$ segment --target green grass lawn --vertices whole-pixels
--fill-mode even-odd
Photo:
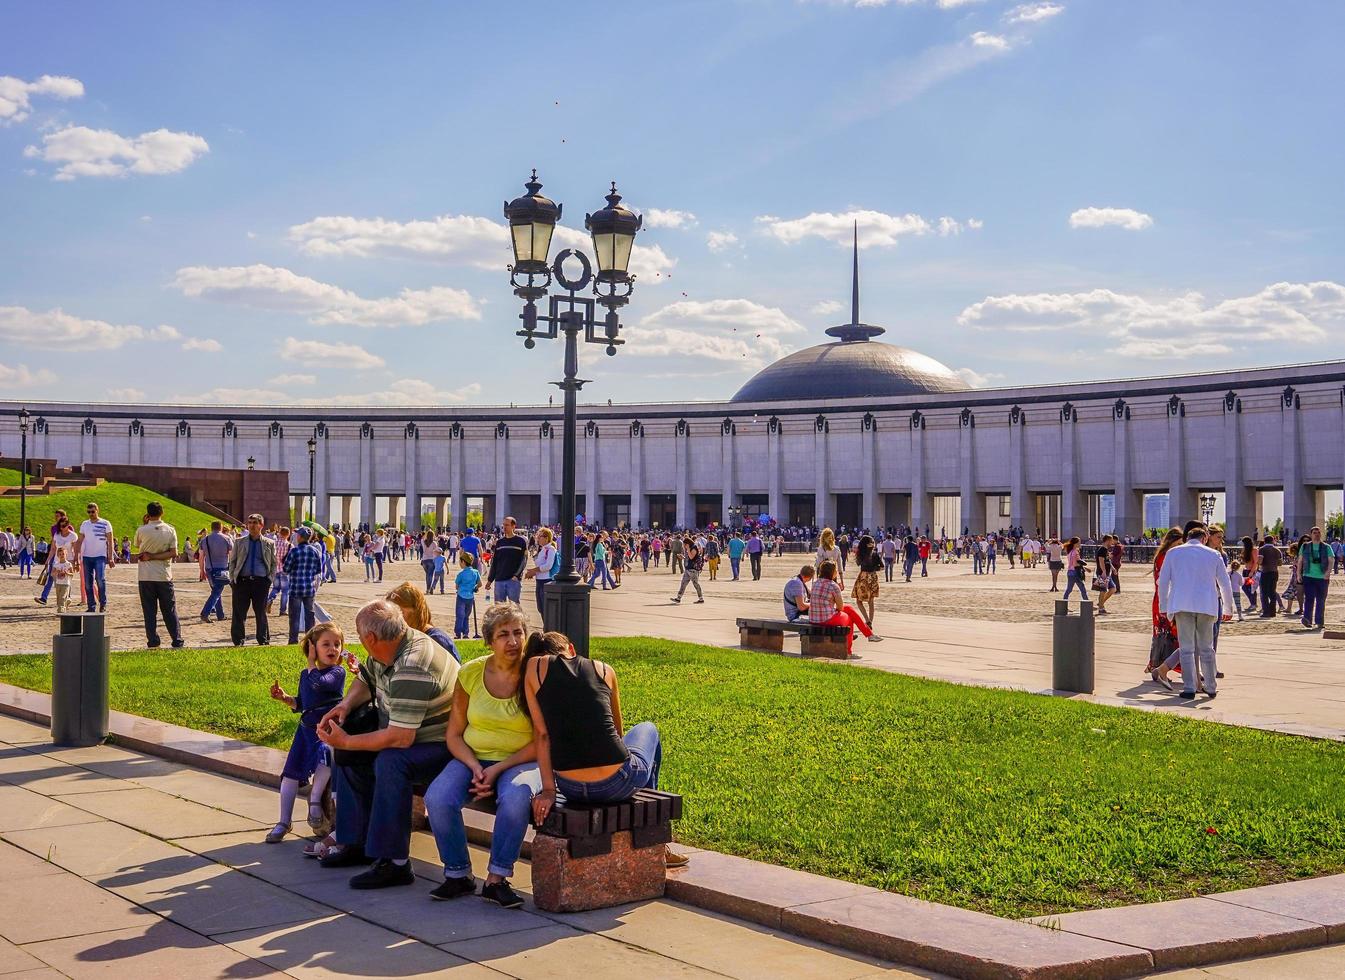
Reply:
[[[20,478],[20,470],[6,467],[0,466],[0,486],[19,486],[21,481]]]
[[[620,669],[626,723],[656,721],[666,742],[663,788],[685,794],[685,815],[675,830],[680,841],[1005,916],[1022,916],[1170,898],[1345,871],[1345,745],[1021,693],[959,686],[870,670],[646,638],[594,639],[595,653]],[[290,689],[303,660],[293,648],[114,653],[111,702],[118,709],[282,748],[287,746],[296,719],[266,697],[273,678]],[[49,691],[49,660],[44,656],[0,657],[0,681]],[[480,655],[480,643],[470,643],[466,655]]]
[[[176,502],[151,490],[131,484],[107,482],[95,488],[64,490],[48,496],[28,495],[25,518],[37,538],[48,538],[55,509],[64,509],[76,529],[87,516],[85,510],[88,501],[98,502],[101,516],[111,521],[118,543],[123,536],[134,538],[135,531],[143,522],[146,504],[155,499],[164,505],[164,519],[178,529],[179,544],[187,533],[195,534],[201,528],[208,528],[213,518],[203,512]],[[0,497],[0,527],[18,525],[20,508],[19,497]],[[0,470],[0,484],[4,483],[4,472]],[[18,483],[16,470],[14,484]]]

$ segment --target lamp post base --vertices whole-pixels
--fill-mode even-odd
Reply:
[[[547,584],[544,594],[544,622],[546,630],[561,632],[569,638],[579,656],[589,657],[590,586],[580,581],[571,582],[553,581]]]

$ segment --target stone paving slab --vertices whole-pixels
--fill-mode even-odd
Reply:
[[[1319,924],[1325,926],[1330,942],[1345,942],[1345,874],[1239,890],[1207,896],[1211,900],[1233,904]]]
[[[134,871],[153,862],[187,856],[183,850],[150,836],[112,822],[103,822],[98,825],[96,834],[90,834],[87,825],[42,828],[37,830],[3,833],[4,840],[79,876],[94,879]]]
[[[1075,912],[1036,920],[1067,933],[1132,946],[1151,951],[1155,967],[1166,968],[1201,965],[1234,958],[1287,951],[1327,943],[1327,929],[1323,925],[1208,898],[1192,898],[1143,905]]]
[[[137,980],[250,980],[254,978],[279,978],[283,976],[265,965],[173,923],[159,919],[146,926],[36,943],[25,948],[71,978],[120,978],[133,977]]]
[[[505,935],[486,937],[447,945],[440,947],[521,980],[546,980],[573,975],[581,970],[585,980],[628,980],[633,977],[702,978],[721,976],[691,965],[590,933],[557,924],[549,924],[544,927]]]
[[[948,906],[938,905],[870,888],[865,894],[784,909],[782,927],[798,934],[898,962],[909,963],[975,980],[1006,978],[1031,978],[1035,980],[1095,977],[1129,977],[1150,971],[1154,964],[1147,950]]]
[[[0,842],[0,886],[20,882],[26,879],[61,874],[63,869],[56,865],[9,843]],[[15,884],[10,887],[20,887]]]
[[[15,785],[0,784],[0,832],[36,829],[43,827],[93,823],[99,821],[100,817]]]
[[[147,925],[158,919],[153,914],[74,875],[60,874],[29,880],[36,887],[12,887],[0,889],[0,936],[17,945],[45,940]]]
[[[46,964],[7,940],[0,939],[0,975],[9,974],[42,969]]]
[[[1338,980],[1345,975],[1345,947],[1336,946],[1268,956],[1212,966],[1201,969],[1186,969],[1161,975],[1161,980]]]
[[[788,906],[802,905],[861,894],[869,890],[864,886],[711,851],[696,851],[694,860],[686,868],[670,870],[667,887],[668,896],[697,906],[773,927],[780,927],[783,909]]]
[[[76,796],[54,796],[57,800],[163,839],[225,833],[236,831],[265,829],[258,822],[144,787],[131,787],[93,794],[80,794]]]
[[[292,836],[280,844],[265,844],[261,832],[247,831],[226,834],[174,839],[171,843],[210,860],[236,869],[255,878],[282,886],[303,888],[309,882],[330,880],[335,872],[331,869],[323,869],[316,859],[305,857],[302,853],[302,840]]]
[[[22,747],[8,746],[0,749],[0,783],[15,785],[46,795],[95,793],[125,787],[121,782],[41,754],[31,752]]]

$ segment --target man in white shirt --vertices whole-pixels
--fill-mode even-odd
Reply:
[[[97,590],[98,612],[106,612],[107,595],[105,570],[116,565],[113,527],[108,520],[100,518],[98,504],[90,502],[87,506],[87,519],[80,525],[80,537],[76,545],[76,561],[81,567],[88,613],[95,613],[95,585]]]
[[[1180,696],[1189,700],[1196,696],[1196,666],[1198,660],[1205,691],[1212,700],[1216,695],[1216,669],[1214,643],[1214,624],[1221,617],[1226,622],[1232,618],[1233,598],[1227,572],[1221,555],[1205,545],[1207,534],[1205,526],[1196,526],[1188,532],[1186,542],[1167,551],[1158,582],[1158,611],[1174,621],[1177,627],[1184,688]]]
[[[177,553],[177,533],[174,527],[162,521],[163,507],[158,501],[152,501],[146,507],[146,523],[138,528],[135,537],[135,545],[138,555],[138,588],[141,602],[148,647],[153,648],[159,647],[161,643],[157,628],[157,612],[161,614],[174,648],[182,648],[184,643],[176,610],[174,587],[172,580],[172,563]]]

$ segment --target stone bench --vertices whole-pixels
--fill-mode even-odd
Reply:
[[[849,627],[813,624],[801,619],[793,622],[786,620],[738,618],[737,623],[740,633],[740,646],[749,649],[783,652],[784,633],[791,632],[800,636],[801,651],[804,656],[817,656],[841,659],[847,659]]]
[[[682,815],[682,796],[651,790],[640,790],[629,800],[598,804],[556,804],[524,850],[532,865],[533,902],[539,910],[555,912],[580,911],[663,897],[666,879],[666,845],[672,841],[671,822]],[[424,786],[414,788],[413,825],[416,829],[429,829],[423,803]],[[466,809],[494,814],[494,801],[468,802]]]

